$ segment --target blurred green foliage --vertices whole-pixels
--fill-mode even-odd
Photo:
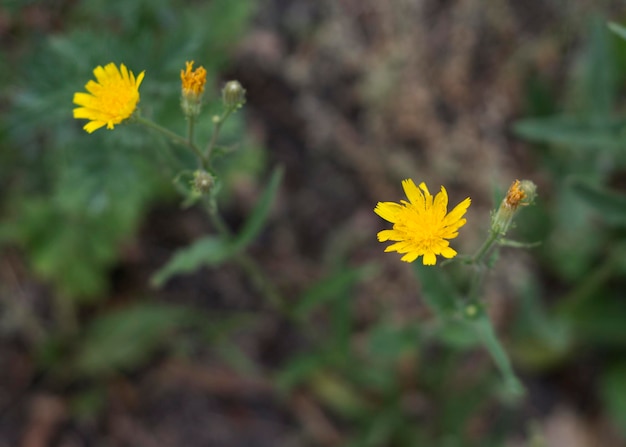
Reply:
[[[89,134],[82,129],[84,122],[72,119],[72,96],[93,78],[92,69],[110,62],[126,64],[135,74],[145,70],[146,76],[140,89],[142,114],[184,135],[187,124],[179,108],[180,72],[188,59],[207,68],[206,105],[202,123],[197,124],[197,137],[207,139],[213,127],[211,115],[221,109],[218,71],[224,68],[233,45],[246,27],[254,6],[252,1],[215,0],[210,2],[133,0],[111,6],[110,2],[85,0],[60,9],[52,2],[15,1],[3,6],[8,21],[15,24],[15,39],[0,56],[0,182],[3,186],[0,207],[0,247],[19,247],[30,269],[53,288],[51,302],[43,305],[52,309],[51,321],[46,321],[31,349],[35,363],[53,381],[65,384],[88,379],[90,384],[75,397],[77,411],[97,411],[104,397],[98,380],[142,367],[155,353],[173,349],[172,339],[184,329],[194,328],[209,343],[231,331],[231,318],[221,318],[215,328],[205,329],[207,317],[179,307],[148,302],[145,297],[135,297],[136,303],[110,311],[102,302],[110,286],[110,270],[119,258],[124,243],[132,241],[150,206],[163,201],[180,202],[172,181],[180,170],[196,168],[195,158],[138,126],[127,124]],[[263,162],[258,148],[247,145],[219,160],[224,193],[228,195],[228,179],[234,171],[258,172]],[[220,144],[227,145],[245,140],[241,119],[235,114],[223,128]],[[30,13],[53,20],[59,15],[64,19],[58,30],[20,28]],[[94,314],[79,321],[86,303]],[[177,337],[179,350],[186,337]],[[258,230],[258,221],[250,232]]]
[[[571,77],[564,106],[559,106],[555,100],[547,106],[545,95],[541,102],[531,100],[529,110],[532,116],[516,123],[515,130],[520,136],[536,143],[536,154],[550,183],[526,231],[531,238],[543,238],[545,242],[539,250],[542,276],[557,281],[562,292],[558,297],[548,290],[541,290],[534,281],[528,287],[512,348],[518,362],[522,367],[540,370],[573,361],[582,353],[595,352],[610,354],[600,360],[600,397],[604,400],[618,427],[625,427],[623,419],[626,393],[621,392],[624,386],[623,363],[613,364],[612,358],[622,358],[626,353],[626,303],[624,294],[626,279],[626,197],[623,180],[626,169],[626,118],[622,99],[626,82],[626,35],[623,27],[596,18],[591,23],[586,46]],[[538,297],[552,304],[545,309],[539,304]],[[542,81],[535,79],[534,85],[540,85]]]
[[[277,193],[282,177],[282,169],[276,168],[258,202],[245,223],[237,235],[229,240],[216,236],[207,236],[180,250],[174,254],[169,262],[153,275],[152,282],[154,286],[159,287],[174,275],[193,272],[204,266],[217,266],[231,259],[246,248],[257,237],[266,221],[272,204]]]
[[[171,151],[163,140],[131,125],[120,125],[113,132],[105,130],[89,135],[81,129],[83,123],[72,118],[72,96],[92,78],[93,67],[111,62],[124,63],[136,74],[145,70],[146,77],[140,89],[142,114],[184,133],[185,123],[178,105],[180,93],[180,71],[186,60],[194,60],[208,69],[207,108],[204,125],[198,127],[199,138],[206,138],[211,129],[210,114],[219,104],[218,70],[223,67],[235,38],[241,34],[252,11],[253,2],[220,0],[208,2],[128,1],[111,8],[109,2],[93,0],[79,2],[69,11],[65,11],[63,29],[55,33],[25,33],[20,43],[25,49],[6,54],[0,67],[3,89],[0,93],[9,106],[2,109],[0,177],[4,186],[0,243],[16,244],[24,250],[36,273],[54,285],[59,293],[75,300],[102,296],[107,286],[106,274],[117,258],[121,244],[131,237],[152,202],[171,196],[173,189],[169,182],[181,167],[195,165],[182,151]],[[241,132],[241,123],[235,117],[227,125],[222,137],[226,142],[235,140],[235,135]],[[31,2],[14,2],[10,10],[14,15],[26,14]]]
[[[198,126],[198,140],[209,138],[210,117],[219,101],[217,77],[227,60],[232,44],[244,30],[255,3],[250,0],[215,0],[208,2],[152,0],[131,0],[114,5],[104,0],[84,0],[63,12],[64,24],[58,32],[29,32],[20,37],[16,50],[0,55],[0,94],[4,107],[0,108],[0,179],[2,186],[0,244],[20,247],[35,273],[51,283],[64,301],[79,302],[105,298],[109,271],[125,241],[131,240],[151,204],[166,199],[176,200],[171,181],[181,169],[194,168],[193,158],[153,135],[129,124],[87,135],[72,117],[72,96],[92,77],[91,70],[110,61],[124,63],[136,73],[145,70],[140,107],[143,114],[184,134],[185,122],[179,110],[179,71],[191,58],[208,70],[206,122]],[[624,28],[598,21],[592,25],[587,47],[574,72],[563,105],[546,93],[557,90],[537,76],[529,84],[529,117],[515,124],[517,134],[536,143],[537,164],[545,169],[548,187],[541,187],[539,205],[525,211],[517,232],[523,240],[545,242],[538,250],[541,272],[524,282],[508,345],[516,367],[532,372],[565,365],[589,346],[622,359],[626,349],[624,277],[626,270],[625,195],[617,190],[626,167],[626,122],[619,98],[626,80],[626,45]],[[503,401],[512,388],[492,369],[476,369],[472,356],[485,344],[502,371],[512,368],[480,308],[475,320],[455,319],[455,290],[433,269],[415,268],[426,303],[437,319],[397,323],[388,308],[381,308],[379,318],[365,329],[354,322],[353,296],[361,281],[376,276],[376,265],[353,266],[340,256],[327,266],[328,273],[292,300],[287,318],[303,335],[303,347],[269,373],[277,391],[287,394],[302,388],[311,393],[347,431],[347,446],[415,445],[466,446],[500,446],[508,436],[513,408],[505,407],[492,417],[489,433],[472,438],[466,433],[473,416],[495,400]],[[156,353],[184,348],[185,330],[216,349],[229,364],[246,374],[269,374],[230,339],[232,334],[260,323],[257,314],[208,315],[139,298],[136,303],[112,310],[96,307],[94,316],[76,334],[53,333],[36,348],[39,366],[61,380],[90,379],[93,386],[76,396],[72,404],[80,415],[99,411],[105,394],[97,380],[140,368]],[[162,285],[173,276],[220,264],[242,250],[259,234],[279,185],[282,171],[276,169],[256,207],[232,241],[210,235],[181,250],[153,278],[154,285]],[[609,360],[603,365],[598,393],[618,426],[623,428],[626,402],[624,362]],[[220,171],[225,177],[236,167],[258,172],[263,157],[240,151],[223,159]],[[221,134],[225,143],[242,140],[243,128],[235,115]],[[35,2],[8,2],[8,13],[18,16]]]

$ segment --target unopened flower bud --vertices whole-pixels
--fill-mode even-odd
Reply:
[[[181,90],[181,107],[186,117],[195,117],[199,115],[206,81],[206,70],[201,66],[194,70],[193,69],[194,60],[190,62],[186,62],[186,69],[181,71],[181,79],[182,83]]]
[[[536,186],[531,180],[515,180],[510,187],[506,195],[492,219],[492,225],[491,230],[497,234],[504,235],[508,231],[519,206],[526,206],[532,203],[536,196]]]
[[[231,109],[235,109],[241,107],[245,102],[245,95],[246,91],[238,81],[228,81],[222,91],[222,96],[225,107]]]
[[[193,173],[192,187],[194,191],[199,194],[205,194],[210,191],[215,182],[215,178],[209,173],[203,170],[198,170]]]

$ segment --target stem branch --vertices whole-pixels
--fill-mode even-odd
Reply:
[[[253,258],[243,251],[238,251],[234,258],[238,265],[243,269],[259,292],[261,292],[267,300],[276,308],[287,315],[289,315],[289,310],[286,305],[286,302],[273,285],[266,277],[257,263]],[[209,202],[207,205],[208,212],[211,220],[220,235],[225,238],[232,240],[234,236],[232,232],[217,210],[216,204]]]
[[[216,143],[223,124],[225,121],[235,109],[233,108],[227,108],[224,112],[220,117],[214,120],[214,129],[210,140],[206,148],[205,153],[206,159],[210,161],[211,154],[214,148]]]
[[[170,140],[175,143],[191,149],[197,157],[199,166],[205,170],[206,168],[207,161],[202,153],[195,144],[191,141],[191,137],[187,139],[154,122],[135,114],[134,120],[139,123],[147,127],[160,133]],[[191,129],[191,132],[193,129],[193,123]]]

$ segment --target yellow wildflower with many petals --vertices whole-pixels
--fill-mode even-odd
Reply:
[[[73,102],[80,107],[74,109],[73,114],[74,118],[91,120],[83,127],[89,134],[104,126],[112,130],[115,125],[130,117],[135,111],[140,98],[139,87],[143,79],[145,72],[141,72],[137,77],[122,63],[119,68],[113,63],[109,63],[103,67],[98,65],[93,71],[96,81],[91,80],[84,86],[88,93],[78,92],[74,94]]]
[[[379,202],[374,210],[379,216],[393,224],[393,228],[389,230],[383,230],[378,233],[379,242],[392,241],[396,242],[386,248],[385,252],[395,251],[404,255],[401,260],[407,262],[414,262],[419,256],[423,256],[423,265],[435,265],[437,254],[447,258],[454,258],[458,253],[449,246],[449,240],[458,236],[458,229],[466,223],[464,216],[471,202],[471,198],[467,198],[457,205],[451,212],[447,214],[448,197],[446,189],[442,186],[440,191],[434,198],[423,181],[417,188],[412,179],[406,179],[401,183],[409,202],[402,200],[398,203],[390,202]]]

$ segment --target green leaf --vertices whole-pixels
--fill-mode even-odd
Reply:
[[[542,291],[543,286],[537,278],[527,278],[520,292],[520,298],[513,327],[508,330],[511,335],[511,341],[507,347],[508,351],[517,364],[526,369],[539,370],[546,370],[557,364],[562,363],[572,347],[573,337],[571,327],[560,314],[555,316],[555,312],[548,313],[545,308],[544,299]]]
[[[279,390],[287,392],[297,386],[309,381],[317,374],[325,368],[328,364],[328,356],[322,352],[309,352],[295,356],[283,367],[277,375],[274,380]]]
[[[598,212],[603,220],[612,225],[621,226],[626,226],[626,195],[611,191],[592,184],[582,179],[573,179],[570,183],[572,189],[577,196]]]
[[[300,318],[304,318],[311,312],[320,306],[348,293],[355,283],[368,274],[371,270],[371,264],[357,268],[344,268],[339,270],[317,282],[312,286],[298,299],[293,311],[294,315]]]
[[[429,307],[440,317],[450,316],[457,310],[457,306],[456,302],[458,294],[449,276],[446,276],[443,269],[432,266],[425,266],[420,262],[416,262],[414,270],[420,281],[422,287],[423,297]]]
[[[479,336],[504,378],[504,383],[507,393],[512,396],[521,396],[524,392],[524,387],[514,373],[509,356],[502,345],[494,331],[493,325],[488,315],[482,311],[477,317],[471,320],[467,320],[473,327]]]
[[[164,181],[172,177],[183,160],[193,166],[194,161],[178,147],[169,148],[166,141],[131,124],[120,124],[111,132],[102,130],[90,135],[80,129],[85,122],[72,119],[72,94],[83,89],[95,66],[111,61],[123,62],[137,74],[145,69],[149,80],[142,85],[142,106],[151,118],[177,128],[183,128],[184,119],[178,106],[179,93],[171,84],[187,59],[194,59],[208,70],[208,85],[214,84],[218,73],[228,60],[256,5],[251,0],[217,0],[185,8],[178,2],[163,0],[129,0],[113,10],[106,0],[87,0],[66,11],[63,29],[56,33],[32,33],[21,40],[20,51],[0,55],[0,93],[7,104],[0,112],[0,137],[6,150],[0,151],[0,176],[3,180],[3,197],[10,210],[3,205],[2,233],[13,233],[16,237],[8,240],[23,252],[35,275],[55,288],[55,292],[73,299],[93,299],[105,297],[111,269],[118,259],[121,246],[131,238],[151,205],[171,194],[172,187]],[[230,118],[221,135],[223,144],[231,144],[245,133],[241,113]],[[207,109],[220,106],[218,89],[207,89]],[[213,126],[199,126],[198,131],[209,133]],[[23,6],[11,8],[19,15]],[[103,22],[117,24],[99,28]],[[8,1],[12,4],[27,4],[19,1]],[[170,33],[176,29],[186,33]],[[221,178],[229,179],[221,170]]]
[[[508,239],[498,239],[498,245],[505,247],[519,248],[523,248],[527,249],[534,248],[539,246],[543,243],[539,241],[535,242],[524,242],[516,241]]]
[[[90,323],[81,339],[73,365],[73,370],[80,375],[102,375],[121,370],[127,371],[139,367],[149,359],[159,347],[164,346],[171,338],[174,331],[192,320],[193,316],[186,310],[172,306],[148,304],[142,304],[127,308],[121,309],[99,317]]]
[[[530,118],[517,121],[513,127],[516,134],[531,141],[567,146],[578,149],[590,149],[621,150],[626,144],[626,120],[619,118],[601,118],[564,115],[541,118]]]
[[[607,117],[611,112],[616,100],[618,91],[616,57],[611,36],[607,30],[605,21],[599,17],[594,17],[591,21],[591,28],[587,46],[587,53],[585,59],[585,71],[583,80],[583,106],[589,115],[595,117]]]
[[[473,326],[463,320],[453,319],[445,319],[438,328],[436,334],[437,338],[447,345],[459,349],[466,349],[474,347],[480,343],[480,339],[477,334]]]
[[[234,249],[232,244],[220,238],[213,236],[207,236],[196,241],[188,247],[178,250],[166,264],[154,274],[151,280],[152,287],[160,287],[173,276],[182,273],[190,273],[204,266],[217,266],[229,259],[234,253]]]
[[[242,250],[256,238],[263,228],[269,214],[270,209],[275,197],[283,175],[283,169],[277,166],[273,172],[269,182],[265,190],[258,201],[243,228],[234,241],[234,249],[238,251]]]
[[[265,222],[282,177],[282,169],[276,168],[273,173],[268,185],[245,224],[241,232],[232,242],[213,236],[207,236],[176,252],[166,265],[156,272],[151,279],[151,284],[155,287],[160,287],[173,276],[182,273],[190,273],[204,266],[217,266],[228,260],[237,253],[245,249],[247,245],[251,243],[261,230]]]
[[[626,436],[626,363],[622,363],[612,367],[605,372],[601,380],[600,393],[611,418],[624,436]]]
[[[626,27],[623,26],[614,22],[609,22],[608,24],[608,28],[613,32],[622,38],[626,40]]]
[[[348,380],[330,371],[320,371],[319,373],[312,376],[309,381],[309,385],[312,392],[321,402],[332,410],[344,416],[354,416],[362,412],[364,408],[368,408],[368,403],[365,396]]]
[[[587,295],[586,300],[576,303],[577,307],[573,308],[568,315],[563,316],[571,318],[571,324],[576,335],[579,339],[595,345],[616,346],[626,346],[626,332],[624,328],[624,317],[626,313],[626,303],[618,296],[612,294],[604,287],[598,286],[592,294]]]
[[[419,330],[417,325],[402,327],[398,327],[388,322],[382,322],[370,331],[369,338],[368,348],[370,356],[379,364],[394,364],[399,358],[407,353],[415,352],[415,348],[419,341]]]

